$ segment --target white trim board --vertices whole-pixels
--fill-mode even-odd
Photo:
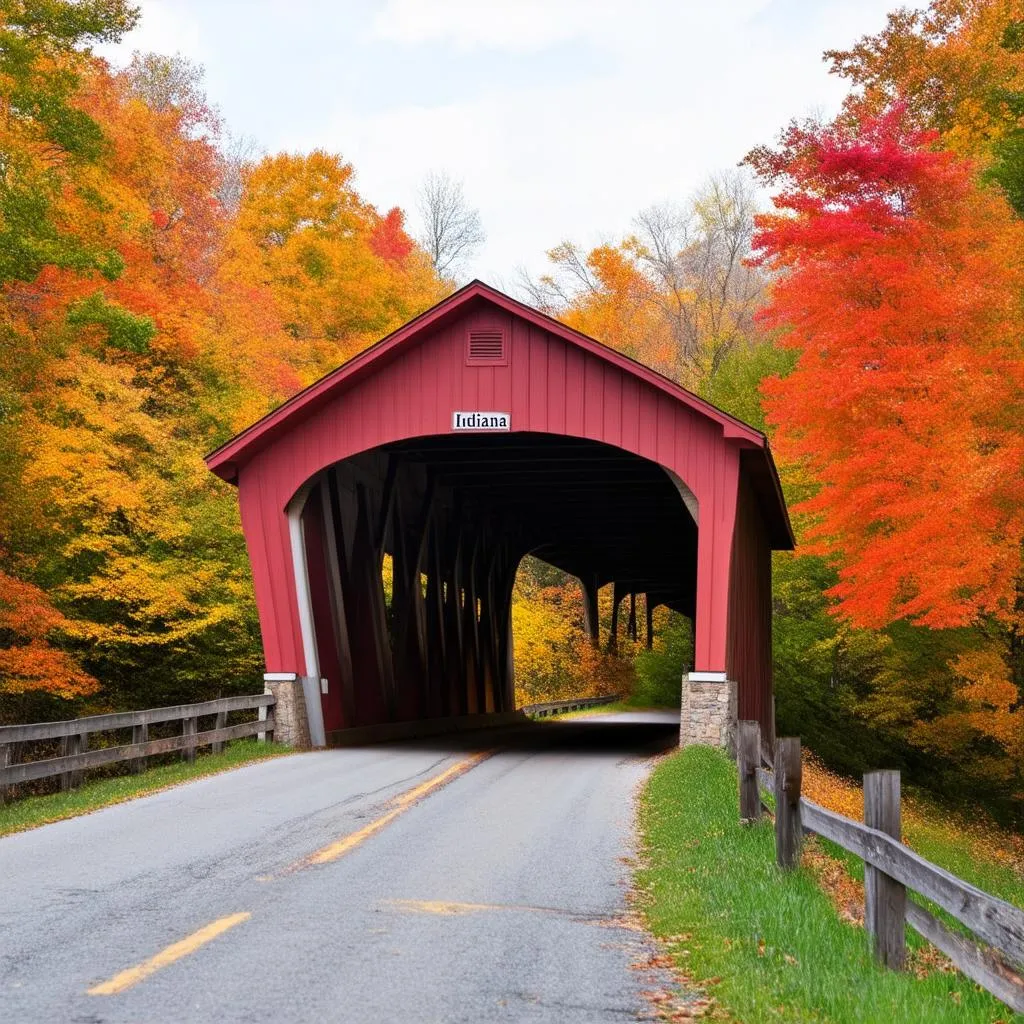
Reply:
[[[302,680],[312,747],[325,747],[326,739],[319,682],[320,672],[308,572],[308,565],[301,516],[312,482],[303,486],[288,505],[287,515],[292,552],[294,576],[306,670]]]

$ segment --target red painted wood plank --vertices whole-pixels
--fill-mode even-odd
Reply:
[[[545,335],[547,339],[547,370],[548,382],[546,415],[548,423],[547,429],[554,433],[568,433],[567,414],[568,408],[566,384],[567,370],[567,347],[562,340]]]
[[[584,399],[584,419],[583,436],[597,440],[602,440],[604,423],[603,412],[604,382],[604,366],[599,360],[588,354],[584,358],[584,375],[583,379]]]
[[[547,335],[533,327],[526,327],[529,339],[528,354],[529,359],[528,374],[529,387],[527,398],[530,430],[544,432],[549,429],[548,382],[548,357],[552,344]]]
[[[565,412],[564,433],[575,436],[585,436],[584,411],[584,388],[583,379],[585,358],[584,354],[576,349],[564,348],[565,367],[561,382]]]
[[[622,429],[623,376],[615,372],[606,372],[604,375],[602,400],[603,410],[602,441],[617,446],[621,446]]]

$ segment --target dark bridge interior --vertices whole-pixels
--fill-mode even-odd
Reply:
[[[617,713],[606,717],[601,715],[565,719],[555,718],[518,724],[498,730],[490,729],[445,734],[402,741],[404,746],[414,749],[437,751],[440,755],[464,751],[468,753],[499,747],[503,753],[538,753],[600,758],[649,758],[679,746],[679,712],[667,710],[658,711]]]
[[[664,604],[692,617],[695,608],[697,528],[678,488],[657,464],[603,443],[548,434],[472,433],[424,437],[385,446],[337,463],[317,478],[303,514],[321,674],[343,681],[336,713],[325,712],[326,730],[385,722],[513,709],[510,616],[515,570],[524,555],[530,554],[581,578],[588,621],[597,627],[597,588],[612,582],[617,603],[631,593],[649,595],[649,607]],[[384,553],[392,555],[393,581],[390,608],[386,604],[380,569]]]
[[[383,449],[394,458],[418,465],[462,506],[465,518],[502,523],[505,530],[518,539],[518,548],[598,587],[615,582],[623,593],[650,593],[653,605],[664,604],[691,617],[694,612],[697,528],[670,478],[659,465],[627,452],[598,442],[545,434],[477,434],[464,437],[445,435],[396,444]]]

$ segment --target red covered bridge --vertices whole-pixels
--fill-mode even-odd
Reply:
[[[479,282],[473,282],[300,393],[207,457],[212,472],[238,485],[242,520],[252,566],[269,681],[299,680],[305,697],[310,737],[317,746],[348,727],[509,711],[514,709],[510,604],[516,568],[530,553],[580,578],[590,621],[596,628],[597,587],[613,583],[616,605],[626,595],[646,593],[649,607],[664,604],[695,619],[695,665],[682,692],[695,723],[707,709],[758,720],[772,732],[771,551],[794,545],[774,463],[764,435],[625,356]],[[393,556],[393,600],[386,606],[381,570],[384,553]]]

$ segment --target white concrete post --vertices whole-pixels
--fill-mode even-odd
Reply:
[[[309,581],[307,555],[301,517],[306,500],[312,485],[312,481],[304,485],[288,505],[287,513],[292,552],[294,575],[306,672],[302,679],[311,746],[322,747],[326,745],[326,740],[320,691],[320,671]]]

